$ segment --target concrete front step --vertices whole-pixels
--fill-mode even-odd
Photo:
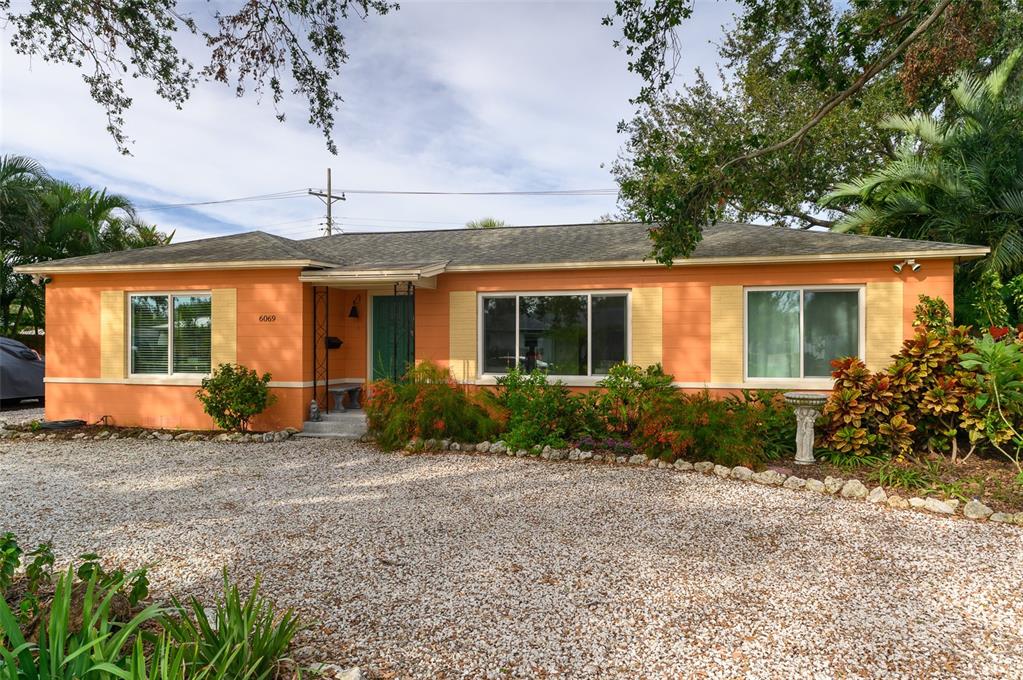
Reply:
[[[342,412],[323,413],[321,421],[305,421],[302,432],[295,435],[322,438],[329,438],[360,439],[367,431],[366,414],[360,410],[350,410]]]

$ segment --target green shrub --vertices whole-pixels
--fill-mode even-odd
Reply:
[[[706,391],[694,394],[676,393],[656,396],[645,411],[635,434],[636,447],[650,457],[657,457],[670,462],[680,458],[695,460],[707,460],[730,467],[738,465],[757,466],[777,454],[778,443],[768,443],[765,434],[768,422],[784,420],[784,416],[775,412],[775,400],[766,401],[753,397],[715,399]]]
[[[538,370],[527,375],[516,368],[499,378],[495,401],[507,412],[507,427],[503,436],[509,447],[518,449],[539,446],[563,447],[583,429],[582,399],[573,396],[565,385],[559,381],[549,382],[547,376]]]
[[[0,536],[0,596],[2,596],[9,586],[20,563],[20,559],[22,550],[15,539],[14,534],[7,532]]]
[[[773,390],[742,390],[738,396],[727,396],[724,400],[730,403],[735,412],[743,412],[749,428],[749,436],[757,441],[762,449],[761,457],[766,461],[775,460],[794,455],[797,425],[793,408],[785,402],[782,392]]]
[[[972,402],[971,422],[978,437],[982,437],[1013,463],[1017,471],[1017,479],[1023,484],[1023,396],[1023,332],[1015,337],[1007,337],[999,341],[988,335],[976,342],[973,352],[963,354],[961,364],[964,369],[976,371],[979,390]]]
[[[218,427],[225,430],[247,430],[251,418],[263,412],[277,400],[270,390],[271,373],[264,373],[261,377],[256,371],[237,364],[221,364],[215,368],[212,376],[203,379],[196,396],[203,404],[205,412],[212,417]]]
[[[664,373],[660,363],[646,368],[622,363],[612,367],[607,375],[597,383],[599,389],[588,392],[583,399],[582,410],[582,426],[588,436],[600,438],[607,437],[629,440],[639,426],[644,410],[658,398],[671,394],[675,390],[671,385],[673,376]]]
[[[368,426],[379,444],[386,449],[398,449],[413,439],[451,439],[465,441],[478,441],[493,437],[500,429],[500,414],[487,400],[468,393],[452,379],[448,371],[427,361],[409,369],[402,381],[380,380],[371,385],[370,394],[365,404]]]

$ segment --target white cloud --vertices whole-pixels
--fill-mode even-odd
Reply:
[[[237,99],[228,87],[202,83],[181,112],[133,82],[134,105],[127,116],[127,133],[135,139],[132,157],[119,156],[106,133],[103,112],[90,100],[78,73],[73,68],[27,60],[5,46],[0,67],[0,138],[4,153],[22,153],[38,158],[59,175],[129,195],[139,204],[186,202],[270,193],[324,184],[324,168],[333,166],[335,188],[463,190],[508,190],[615,187],[604,163],[612,162],[622,141],[614,126],[631,111],[628,101],[640,84],[626,71],[624,54],[610,47],[616,32],[599,24],[611,3],[487,3],[413,2],[392,15],[353,22],[348,31],[352,58],[340,82],[345,101],[335,128],[341,156],[327,154],[321,134],[306,124],[300,101],[288,103],[288,122],[277,123],[272,108],[249,97]],[[491,214],[517,224],[588,221],[614,209],[614,197],[549,198],[352,196],[336,210],[349,230],[455,227],[471,219]],[[314,235],[324,209],[312,197],[145,213],[145,217],[177,232],[178,241],[214,233],[259,228],[297,238]],[[729,6],[699,3],[694,21],[683,36],[690,45],[683,77],[696,65],[711,66],[714,54],[708,43],[728,16]],[[200,53],[193,45],[186,53],[198,61]]]

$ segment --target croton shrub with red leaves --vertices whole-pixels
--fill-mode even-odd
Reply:
[[[968,327],[951,327],[948,313],[936,313],[934,299],[922,299],[917,309],[916,335],[904,342],[900,352],[886,369],[872,373],[859,358],[844,358],[832,362],[835,388],[823,409],[819,425],[819,447],[844,453],[865,456],[902,456],[921,451],[947,453],[955,460],[959,457],[960,444],[974,445],[983,437],[977,426],[979,419],[976,403],[981,390],[976,373],[962,366],[962,357],[973,350],[975,341]]]

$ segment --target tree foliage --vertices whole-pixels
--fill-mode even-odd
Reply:
[[[674,29],[692,16],[692,0],[617,0],[615,14],[604,21],[622,27],[621,45],[630,59],[629,66],[645,83],[634,101],[639,107],[635,121],[622,125],[630,134],[630,144],[616,171],[623,208],[650,224],[656,258],[665,264],[693,252],[704,226],[726,217],[760,215],[803,226],[814,225],[813,204],[793,205],[795,197],[820,195],[820,177],[834,177],[849,161],[862,168],[864,160],[850,156],[858,139],[868,160],[890,151],[883,137],[870,138],[867,124],[915,104],[932,105],[941,100],[941,81],[959,67],[981,67],[1003,57],[1019,41],[1021,8],[1018,0],[859,0],[850,4],[818,0],[742,0],[721,49],[728,87],[720,94],[702,81],[674,96],[669,89],[682,50]],[[731,115],[715,114],[709,123],[697,117],[723,104]],[[830,132],[847,137],[837,139],[821,126],[834,126]]]
[[[40,163],[24,156],[9,155],[0,157],[0,282],[0,334],[15,334],[25,325],[42,326],[44,309],[42,286],[35,285],[29,276],[13,272],[15,266],[55,259],[169,243],[173,237],[138,219],[132,204],[123,196],[72,185],[52,178]]]
[[[687,196],[704,175],[745,151],[773,138],[777,130],[790,128],[815,112],[813,88],[805,83],[792,83],[772,75],[773,65],[766,50],[746,57],[740,70],[733,76],[722,71],[720,88],[705,73],[697,71],[695,82],[638,114],[625,128],[628,135],[625,149],[613,168],[625,206],[640,219],[653,222],[664,217],[657,212],[667,196]],[[797,153],[772,155],[756,163],[737,165],[729,171],[729,187],[706,214],[706,220],[765,221],[796,227],[830,227],[841,212],[816,210],[813,204],[850,172],[867,172],[887,157],[890,136],[877,130],[873,123],[887,114],[899,111],[897,84],[890,80],[871,90],[857,106],[848,104],[806,136]]]
[[[108,131],[121,153],[127,153],[131,143],[125,132],[125,116],[133,101],[125,89],[125,77],[151,82],[156,94],[181,109],[200,78],[233,86],[237,95],[270,93],[279,120],[286,118],[281,104],[288,93],[305,99],[311,124],[323,131],[329,151],[337,153],[332,136],[334,113],[342,100],[334,82],[349,57],[342,25],[352,16],[365,20],[370,14],[385,14],[399,6],[385,0],[237,0],[235,9],[213,11],[212,21],[197,20],[190,11],[205,5],[177,0],[29,0],[28,5],[0,0],[0,19],[11,27],[11,44],[17,53],[79,68],[93,100],[105,110]],[[181,51],[188,34],[199,37],[208,51],[208,62],[198,68]]]
[[[961,320],[976,325],[1004,325],[1010,316],[1003,298],[1012,290],[1002,291],[1001,283],[1023,275],[1023,70],[1020,66],[1023,48],[1016,50],[984,78],[966,71],[958,75],[940,112],[893,116],[885,120],[882,127],[902,137],[892,158],[872,172],[839,185],[823,199],[826,205],[843,205],[849,212],[834,226],[838,230],[891,236],[990,246],[991,254],[982,260],[960,266],[959,286],[967,303],[956,310]]]

